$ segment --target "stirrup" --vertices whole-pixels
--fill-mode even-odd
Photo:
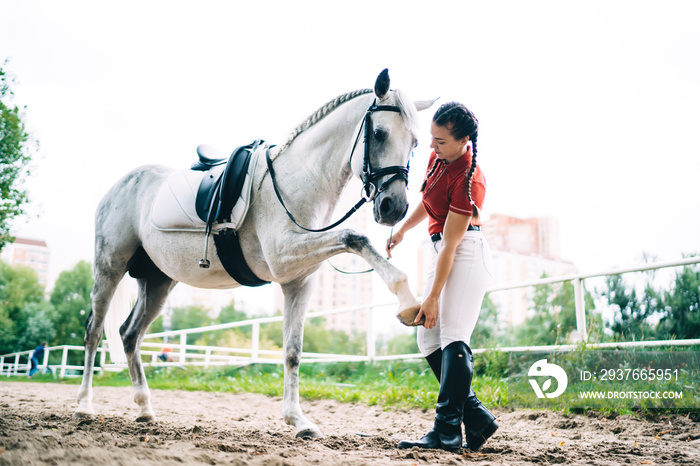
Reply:
[[[199,266],[200,268],[204,268],[206,269],[210,267],[210,262],[207,258],[207,256],[209,237],[210,233],[206,231],[205,236],[205,242],[203,254],[203,258],[199,261]]]

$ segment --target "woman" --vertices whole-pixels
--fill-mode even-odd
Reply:
[[[441,106],[435,114],[431,125],[432,149],[427,173],[422,188],[422,201],[387,243],[387,253],[391,258],[391,251],[403,240],[404,234],[428,217],[428,231],[433,242],[434,260],[432,269],[428,276],[423,303],[415,321],[419,326],[417,334],[418,346],[440,383],[434,428],[418,441],[400,441],[399,448],[415,447],[454,450],[464,447],[476,451],[499,428],[495,417],[483,406],[471,389],[473,371],[472,356],[469,342],[477,321],[486,288],[491,280],[491,259],[489,247],[481,231],[479,212],[483,205],[485,190],[484,176],[476,163],[477,150],[478,120],[463,104],[450,102]],[[462,421],[464,422],[466,443],[462,445]]]

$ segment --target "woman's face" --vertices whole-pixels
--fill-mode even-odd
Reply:
[[[467,137],[458,140],[453,137],[448,127],[438,125],[432,121],[431,128],[432,141],[430,146],[435,152],[438,158],[444,160],[448,163],[451,163],[457,160],[467,152],[469,138]]]

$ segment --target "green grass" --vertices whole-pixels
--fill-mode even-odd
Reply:
[[[366,363],[359,362],[302,364],[300,371],[300,396],[307,400],[330,399],[345,402],[358,402],[390,409],[418,408],[429,410],[435,409],[439,386],[437,381],[425,360]],[[518,365],[523,356],[494,351],[479,354],[475,358],[475,374],[472,385],[482,402],[488,407],[551,409],[569,412],[599,411],[608,414],[640,414],[660,412],[658,404],[621,402],[617,400],[579,400],[578,390],[610,389],[610,385],[579,382],[556,399],[537,399],[526,377],[529,360]],[[173,367],[147,367],[146,372],[150,388],[157,389],[199,390],[238,393],[257,393],[280,398],[283,393],[283,366],[270,364],[257,364],[241,367],[226,366],[215,368]],[[678,382],[654,388],[673,390],[682,389],[688,394],[687,398],[669,403],[660,411],[667,413],[699,413],[697,393],[700,392],[698,370],[684,372]],[[567,372],[596,356],[584,349],[566,354],[538,355],[537,359],[547,357],[567,368]],[[128,371],[108,372],[94,377],[94,386],[131,386]],[[645,389],[642,383],[629,383],[622,387],[626,390]],[[36,382],[54,381],[51,375],[43,375],[35,378]],[[64,379],[63,383],[79,383],[80,379]]]

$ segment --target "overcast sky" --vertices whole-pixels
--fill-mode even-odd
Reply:
[[[17,234],[47,240],[51,249],[54,275],[82,259],[92,261],[93,215],[100,198],[119,177],[140,164],[157,163],[186,169],[194,159],[196,145],[207,142],[227,151],[256,137],[279,143],[299,122],[325,102],[342,93],[372,86],[380,70],[389,68],[393,87],[402,89],[415,99],[459,100],[472,109],[480,120],[479,159],[487,179],[485,214],[500,213],[521,217],[548,216],[559,218],[563,258],[574,262],[584,272],[637,263],[644,252],[669,260],[700,250],[700,197],[696,192],[700,167],[700,5],[692,1],[413,2],[409,1],[298,2],[266,1],[244,2],[86,2],[0,1],[0,60],[11,59],[6,68],[16,75],[15,103],[26,107],[27,128],[41,143],[29,180],[31,222],[17,225]],[[416,192],[429,155],[429,121],[436,107],[423,114],[421,143],[412,162],[411,200],[417,202]],[[382,248],[388,229],[372,232],[376,247]]]

